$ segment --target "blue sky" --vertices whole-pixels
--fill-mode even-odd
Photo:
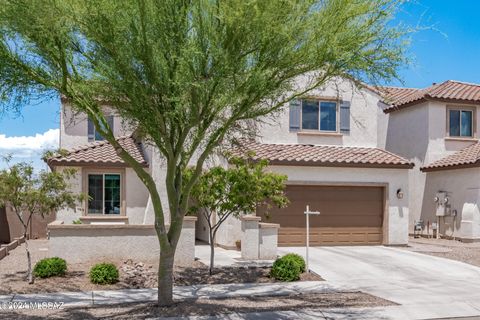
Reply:
[[[409,54],[413,59],[413,64],[407,68],[400,70],[404,85],[410,87],[425,87],[430,85],[434,82],[440,82],[450,79],[480,83],[480,20],[477,15],[480,10],[480,1],[470,0],[415,0],[404,5],[396,19],[409,25],[425,27],[425,30],[416,32],[413,36]],[[39,156],[44,149],[53,148],[58,144],[59,112],[60,102],[57,98],[40,104],[25,107],[21,116],[9,115],[0,117],[0,154],[10,153],[14,155],[16,160],[23,160],[34,161],[35,167],[44,167],[43,163],[39,160]],[[400,82],[394,85],[402,85]]]

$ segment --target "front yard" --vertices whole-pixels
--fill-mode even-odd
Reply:
[[[12,251],[9,255],[0,261],[0,295],[12,294],[79,291],[108,290],[135,288],[157,288],[157,264],[130,260],[122,261],[111,261],[118,267],[120,275],[118,283],[109,285],[97,285],[90,282],[88,277],[90,268],[96,263],[101,261],[71,264],[67,261],[67,272],[65,276],[42,279],[37,277],[34,284],[30,285],[25,281],[26,269],[26,256],[23,244]],[[208,267],[196,260],[192,267],[184,268],[177,267],[175,271],[175,286],[188,286],[202,284],[258,283],[277,282],[269,276],[271,267],[250,267],[246,266],[236,267],[217,267],[215,274],[210,276],[208,272]],[[29,244],[32,254],[32,266],[39,260],[48,256],[48,240],[30,240]],[[299,281],[315,281],[322,280],[320,276],[313,273],[303,273]]]

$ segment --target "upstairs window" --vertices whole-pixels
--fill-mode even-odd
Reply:
[[[104,137],[98,132],[97,131],[92,120],[88,117],[88,140],[89,142],[98,141],[103,141]],[[112,131],[114,131],[114,116],[109,114],[106,118],[108,124]]]
[[[448,119],[449,137],[473,137],[473,110],[454,108],[448,110]]]
[[[302,107],[301,108],[301,130],[317,130],[322,131],[337,132],[337,103],[329,101],[307,100],[302,100],[301,103]]]

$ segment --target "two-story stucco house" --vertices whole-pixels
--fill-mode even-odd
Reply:
[[[478,206],[480,199],[480,145],[478,141],[480,125],[480,85],[454,81],[446,81],[423,89],[401,88],[382,88],[381,90],[391,105],[384,110],[389,116],[389,120],[386,149],[407,158],[415,164],[415,168],[410,171],[409,185],[410,227],[412,233],[414,222],[423,221],[425,228],[430,225],[430,234],[432,234],[432,223],[439,225],[439,235],[460,238],[466,241],[480,240],[480,212]]]
[[[260,208],[257,213],[263,221],[280,223],[279,245],[299,245],[305,242],[305,208],[308,204],[311,210],[318,210],[322,214],[311,218],[311,242],[316,245],[375,244],[401,245],[408,243],[409,199],[409,170],[414,166],[410,161],[386,150],[389,115],[382,111],[390,106],[383,103],[378,91],[364,87],[360,88],[346,80],[337,80],[285,106],[274,120],[264,120],[258,130],[258,139],[247,142],[232,152],[241,154],[249,150],[255,151],[255,157],[270,160],[269,170],[288,175],[286,191],[290,204],[287,208],[272,210],[267,218]],[[85,223],[111,223],[152,224],[153,218],[148,193],[133,171],[115,153],[112,147],[97,134],[86,116],[72,113],[67,101],[62,101],[62,113],[60,147],[69,150],[68,154],[49,159],[49,166],[59,170],[67,165],[77,167],[75,188],[88,194],[89,198],[76,216],[71,212],[59,212],[57,218],[67,222],[79,218]],[[134,139],[119,119],[106,106],[105,110],[121,143],[144,165],[157,182],[161,193],[162,201],[166,204],[166,193],[163,189],[164,173],[160,156]],[[232,217],[219,230],[216,240],[218,244],[227,247],[235,247],[235,242],[241,238],[241,223]],[[207,240],[205,221],[198,219],[196,229],[198,239]]]

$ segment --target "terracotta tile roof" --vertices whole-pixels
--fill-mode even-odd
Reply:
[[[426,166],[420,167],[421,171],[435,171],[440,170],[455,169],[465,167],[471,167],[480,166],[480,143],[476,143],[474,144],[443,158],[433,162]]]
[[[385,100],[385,102],[391,104],[391,106],[385,109],[384,112],[389,112],[427,100],[433,99],[442,100],[449,100],[454,101],[480,103],[480,85],[452,80],[448,80],[439,84],[435,84],[429,87],[422,89],[406,88],[384,87],[377,87],[377,88]]]
[[[50,166],[65,165],[69,166],[78,165],[103,165],[128,167],[128,165],[119,157],[111,144],[106,141],[98,141],[68,151],[67,155],[61,156],[61,155],[52,157],[46,160]],[[137,161],[146,167],[148,164],[144,156],[141,143],[137,142],[130,136],[120,137],[117,140],[124,149]]]
[[[240,146],[232,150],[232,154],[236,156],[244,156],[250,151],[254,152],[253,160],[267,159],[273,165],[293,165],[316,166],[333,166],[356,167],[406,168],[412,168],[413,164],[401,157],[387,151],[378,148],[333,146],[321,145],[287,144],[265,144],[249,141],[244,143]]]

